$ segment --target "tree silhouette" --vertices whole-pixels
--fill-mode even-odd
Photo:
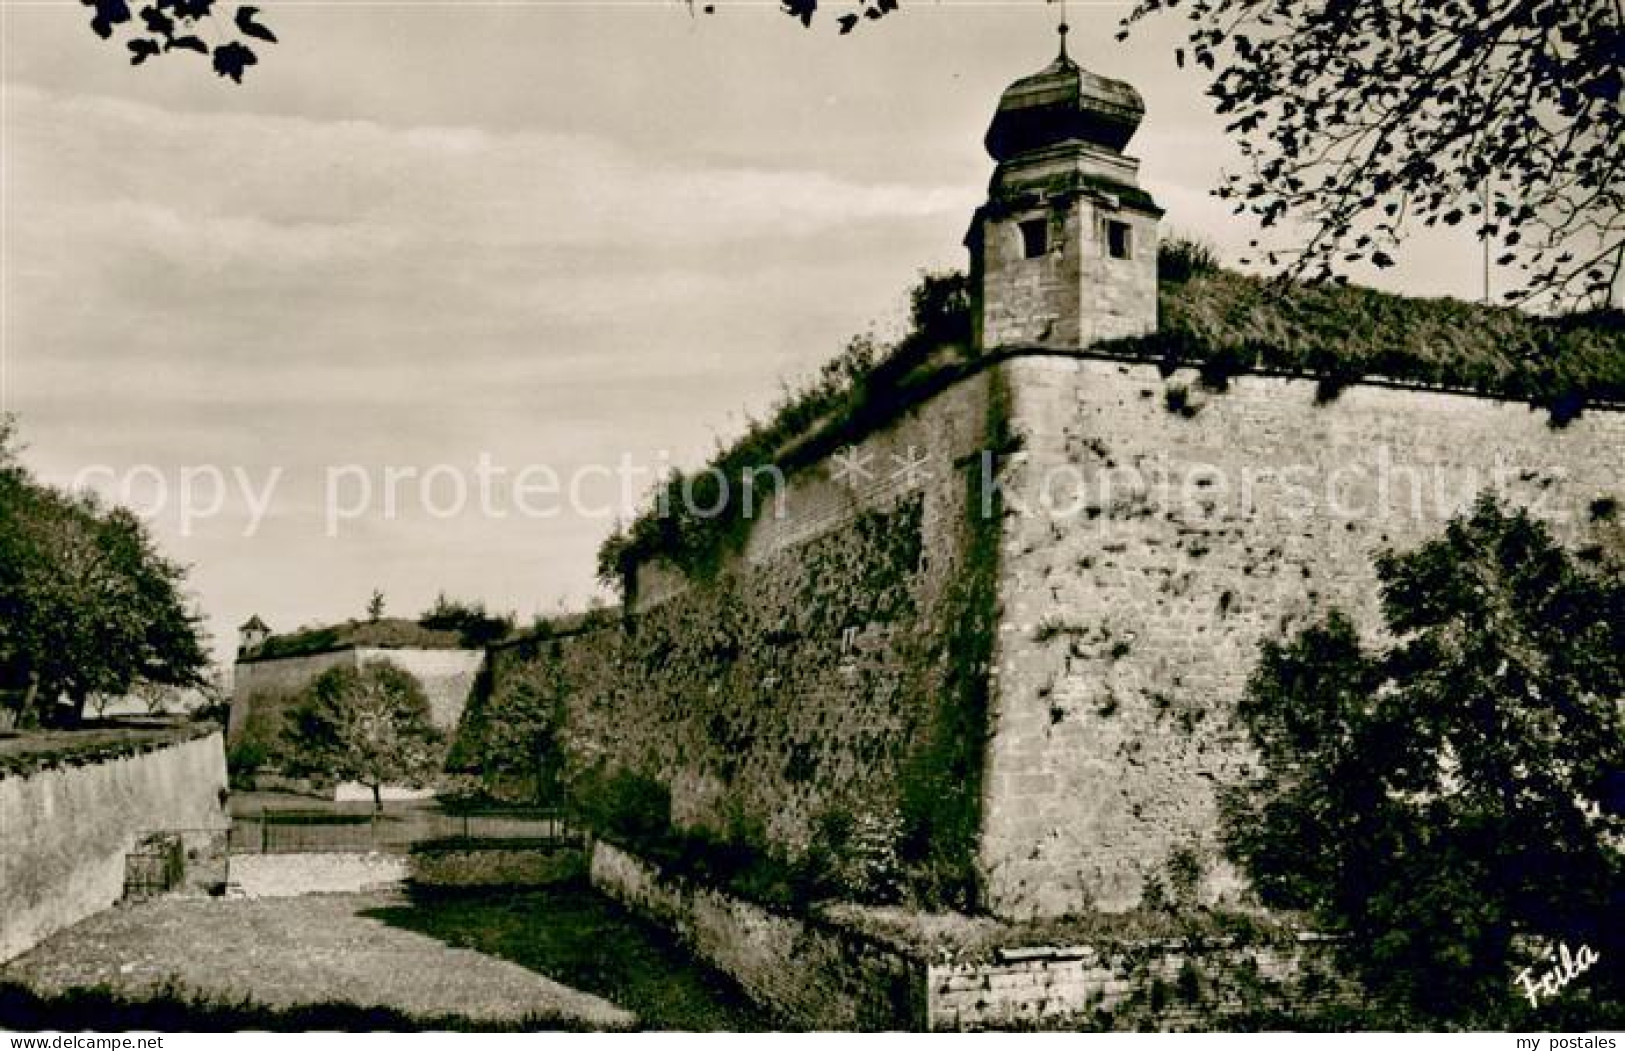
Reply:
[[[1229,174],[1217,192],[1269,228],[1292,216],[1308,225],[1307,241],[1291,249],[1265,252],[1262,258],[1292,277],[1328,280],[1346,262],[1392,266],[1394,248],[1416,227],[1464,226],[1500,248],[1498,263],[1522,275],[1505,296],[1514,303],[1542,299],[1553,305],[1604,304],[1625,267],[1625,118],[1620,109],[1622,34],[1619,0],[1140,0],[1122,30],[1156,13],[1181,9],[1189,20],[1189,59],[1214,74],[1209,93],[1241,142],[1250,170]]]

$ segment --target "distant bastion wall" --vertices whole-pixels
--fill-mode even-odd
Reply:
[[[355,647],[343,649],[276,659],[240,661],[235,665],[234,685],[227,739],[234,744],[251,724],[272,725],[293,695],[333,667],[359,667],[376,663],[390,663],[416,676],[430,701],[432,722],[440,729],[450,731],[456,729],[484,662],[483,650]]]
[[[668,786],[677,825],[760,827],[768,842],[794,855],[831,811],[896,819],[900,842],[925,829],[975,882],[977,905],[1010,919],[1132,909],[1177,851],[1201,862],[1209,900],[1235,895],[1241,883],[1218,858],[1216,794],[1252,761],[1232,714],[1265,639],[1280,639],[1340,606],[1370,633],[1379,627],[1373,556],[1429,539],[1487,487],[1549,521],[1565,544],[1585,544],[1594,502],[1625,495],[1625,412],[1596,407],[1563,427],[1521,402],[1367,381],[1331,397],[1312,379],[1246,374],[1208,391],[1188,369],[1164,377],[1155,365],[1085,353],[1007,352],[850,447],[791,475],[781,514],[760,519],[713,578],[688,577],[658,563],[644,574],[633,610],[596,631],[496,650],[493,682],[537,661],[563,696],[565,762],[573,777],[594,769],[627,769]]]

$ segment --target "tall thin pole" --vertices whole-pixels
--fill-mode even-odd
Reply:
[[[1486,306],[1490,305],[1492,296],[1491,283],[1491,240],[1488,230],[1491,213],[1491,201],[1490,180],[1487,175],[1482,188],[1483,223],[1484,231],[1482,236],[1483,286],[1483,301]]]

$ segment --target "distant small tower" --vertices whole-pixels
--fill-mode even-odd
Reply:
[[[977,212],[965,242],[971,253],[971,285],[979,291],[974,333],[979,347],[1024,346],[1078,348],[1100,339],[1146,334],[1156,329],[1158,222],[1163,211],[1137,183],[1138,161],[1122,153],[1144,116],[1143,100],[1131,85],[1086,72],[1068,57],[1063,23],[1059,57],[1043,71],[1015,82],[1004,92],[984,143],[998,165],[990,184],[988,201]]]
[[[260,647],[272,634],[271,630],[256,614],[239,627],[239,656],[245,655]]]

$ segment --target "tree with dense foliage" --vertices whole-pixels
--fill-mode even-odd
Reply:
[[[559,803],[563,790],[562,730],[564,715],[564,688],[556,650],[551,658],[519,662],[469,714],[468,724],[472,732],[466,735],[469,751],[465,761],[479,769],[488,790],[499,796],[523,796],[538,803]]]
[[[1439,537],[1408,553],[1382,555],[1377,565],[1390,644],[1372,649],[1339,612],[1287,642],[1267,644],[1239,714],[1262,761],[1258,774],[1224,795],[1225,841],[1267,905],[1307,910],[1326,928],[1348,935],[1345,952],[1383,1001],[1434,1017],[1485,1017],[1522,1001],[1516,977],[1528,966],[1537,981],[1554,965],[1545,954],[1573,957],[1585,946],[1612,965],[1596,969],[1563,998],[1618,995],[1622,986],[1625,813],[1619,785],[1625,762],[1625,579],[1602,563],[1572,559],[1537,520],[1485,498]]]
[[[1209,93],[1241,144],[1250,169],[1227,176],[1218,193],[1269,228],[1290,217],[1304,221],[1309,231],[1303,245],[1265,257],[1293,277],[1329,278],[1347,261],[1393,266],[1392,252],[1411,229],[1464,225],[1500,248],[1499,266],[1516,266],[1523,276],[1506,297],[1604,305],[1625,271],[1625,112],[1620,107],[1622,22],[1619,0],[1140,0],[1126,26],[1160,12],[1182,10],[1190,20],[1189,58],[1214,73]]]
[[[429,785],[440,771],[445,750],[444,736],[432,725],[430,702],[415,676],[385,661],[358,668],[347,666],[331,668],[312,682],[290,715],[286,735],[286,759],[290,772],[358,782],[372,790],[375,811],[381,809],[383,785],[418,787]]]
[[[183,602],[184,568],[161,557],[141,521],[125,508],[107,508],[89,494],[70,494],[35,481],[11,451],[14,426],[9,418],[0,418],[0,687],[19,696],[17,722],[30,725],[42,704],[48,722],[78,723],[92,695],[121,696],[139,685],[200,686],[207,663],[196,617]]]

